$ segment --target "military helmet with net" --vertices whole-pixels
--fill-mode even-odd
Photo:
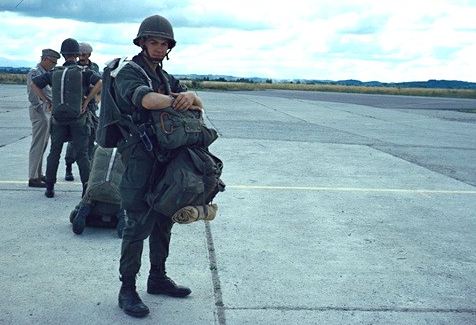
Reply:
[[[144,19],[139,28],[138,34],[137,35],[133,42],[135,45],[140,46],[140,39],[148,37],[159,37],[165,39],[169,42],[169,48],[172,49],[176,44],[175,40],[172,26],[169,21],[165,18],[159,15],[153,15]]]
[[[74,39],[72,38],[68,38],[63,41],[61,45],[60,53],[64,55],[79,55],[80,51],[79,47],[79,43]]]

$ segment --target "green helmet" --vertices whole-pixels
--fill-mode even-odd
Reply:
[[[139,28],[137,36],[133,41],[134,45],[140,46],[139,42],[142,38],[151,36],[154,37],[159,37],[168,40],[169,44],[169,48],[172,49],[176,44],[174,37],[173,29],[169,21],[165,18],[159,15],[154,15],[144,19]]]
[[[63,41],[61,45],[60,53],[64,55],[79,55],[80,51],[79,48],[79,44],[75,39],[69,38]]]

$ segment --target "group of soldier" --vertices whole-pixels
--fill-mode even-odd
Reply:
[[[46,187],[45,195],[50,198],[54,196],[54,186],[63,143],[68,142],[65,160],[66,166],[65,181],[73,181],[72,164],[76,161],[80,170],[81,180],[83,184],[83,192],[87,185],[95,138],[98,121],[97,113],[98,103],[96,96],[101,89],[101,77],[98,65],[90,60],[92,48],[88,43],[79,43],[70,37],[62,42],[60,53],[52,49],[43,49],[40,63],[35,68],[31,69],[27,76],[27,90],[30,103],[29,109],[32,126],[32,140],[29,155],[29,176],[28,187]],[[64,66],[77,65],[84,68],[83,79],[82,96],[88,104],[83,114],[77,119],[66,123],[58,121],[51,117],[52,103],[52,77],[53,71],[61,54],[65,60]],[[43,156],[51,135],[50,152],[47,159],[46,176],[42,172]]]
[[[176,45],[172,26],[167,19],[159,15],[153,15],[143,20],[133,43],[141,49],[139,53],[131,59],[131,64],[127,64],[117,69],[114,81],[107,90],[114,94],[114,100],[121,114],[137,125],[142,125],[147,128],[142,135],[127,129],[116,148],[121,154],[125,169],[120,187],[122,206],[125,212],[125,225],[122,237],[122,245],[119,271],[122,284],[119,292],[118,301],[119,306],[126,314],[136,317],[145,317],[149,312],[149,308],[143,303],[136,290],[136,277],[139,272],[144,239],[149,238],[149,248],[150,269],[147,281],[147,293],[166,295],[176,297],[186,297],[192,292],[189,288],[178,285],[166,275],[165,264],[169,254],[169,247],[173,222],[169,217],[150,209],[145,197],[147,192],[160,176],[160,172],[164,167],[164,161],[158,161],[149,148],[142,142],[144,134],[150,132],[151,111],[170,107],[179,111],[204,109],[201,99],[172,76],[163,70],[163,60],[169,57],[170,52]],[[43,50],[40,64],[28,74],[28,93],[31,104],[30,113],[33,129],[32,144],[30,152],[30,162],[29,187],[46,187],[45,195],[49,198],[54,197],[54,188],[59,161],[63,144],[69,141],[66,159],[66,180],[73,180],[71,165],[74,160],[78,165],[84,193],[89,177],[91,156],[97,122],[97,106],[96,97],[102,87],[102,82],[97,65],[88,60],[93,48],[89,45],[70,38],[63,41],[60,53],[50,49]],[[83,92],[82,114],[78,119],[65,123],[60,123],[53,118],[49,118],[52,105],[52,75],[61,53],[65,60],[64,67],[76,65],[88,66],[83,71]],[[47,158],[46,176],[42,175],[42,156],[48,141],[48,134],[51,135],[50,153]],[[154,136],[149,133],[150,145],[155,148]],[[143,73],[137,73],[137,66]]]

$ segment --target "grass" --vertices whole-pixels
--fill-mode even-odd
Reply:
[[[356,93],[372,94],[405,95],[439,97],[462,98],[476,98],[476,89],[454,89],[420,88],[375,87],[351,86],[347,86],[328,84],[307,84],[285,83],[252,83],[232,82],[210,81],[197,81],[186,80],[182,81],[191,89],[202,90],[237,91],[250,91],[274,89],[281,90],[316,91],[333,92]],[[26,84],[26,74],[16,74],[0,73],[0,84]]]
[[[466,98],[476,98],[476,89],[451,89],[429,88],[408,88],[386,87],[374,87],[352,86],[348,86],[328,84],[308,84],[278,83],[273,84],[265,83],[248,83],[230,82],[208,81],[188,81],[183,81],[189,88],[196,89],[206,89],[228,91],[246,90],[250,91],[274,89],[281,90],[317,91],[332,92],[375,94],[400,95],[424,96],[437,97]]]

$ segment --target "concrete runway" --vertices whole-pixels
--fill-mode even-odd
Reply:
[[[26,186],[30,127],[24,86],[0,85],[0,223],[0,293],[0,324],[208,324],[476,324],[476,218],[476,126],[475,114],[457,111],[463,107],[476,107],[473,100],[395,96],[380,107],[375,99],[349,94],[329,94],[333,99],[312,98],[297,94],[249,92],[199,92],[205,104],[207,122],[222,135],[210,149],[225,162],[223,178],[228,190],[215,198],[220,208],[216,221],[174,226],[168,272],[173,279],[192,288],[193,294],[184,300],[149,295],[144,291],[148,268],[146,244],[138,291],[151,310],[151,315],[141,321],[128,317],[117,307],[119,240],[112,229],[87,228],[81,236],[73,235],[68,219],[69,212],[79,202],[81,184],[59,182],[54,200],[45,198],[41,189],[31,189]],[[64,174],[63,161],[58,174],[59,180]],[[352,103],[366,100],[366,106]]]

